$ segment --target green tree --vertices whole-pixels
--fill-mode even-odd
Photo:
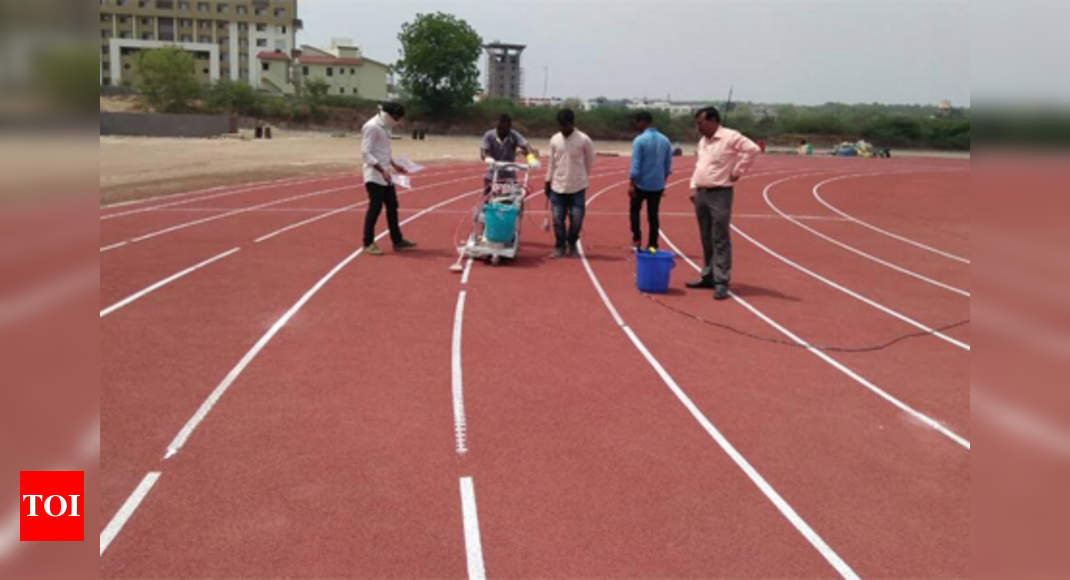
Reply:
[[[311,79],[305,83],[305,90],[302,100],[308,111],[308,116],[314,121],[321,122],[327,119],[328,116],[326,111],[323,107],[327,103],[330,86],[327,82],[321,79]]]
[[[869,120],[864,128],[862,133],[865,138],[877,144],[888,146],[910,146],[919,144],[922,136],[922,129],[920,121],[899,115],[893,116],[880,115]]]
[[[398,37],[402,47],[402,57],[395,65],[403,91],[433,115],[471,104],[473,97],[479,90],[479,70],[477,65],[482,49],[482,39],[467,22],[452,15],[441,13],[429,14],[417,14],[415,21],[404,23]]]
[[[253,88],[248,83],[227,79],[221,79],[207,91],[205,102],[210,110],[222,111],[244,115],[256,115],[259,111],[259,100]]]
[[[578,98],[572,97],[564,100],[561,105],[561,108],[566,108],[571,109],[575,112],[582,112],[584,109],[583,102]]]
[[[317,106],[325,102],[330,86],[327,82],[321,79],[311,79],[305,82],[305,91],[304,95],[309,104],[313,106]]]
[[[137,87],[151,105],[159,111],[170,112],[182,112],[188,109],[191,101],[199,96],[201,87],[195,72],[195,62],[192,54],[177,47],[165,47],[139,52],[137,62]]]

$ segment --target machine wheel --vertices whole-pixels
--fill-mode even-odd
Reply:
[[[490,263],[495,266],[499,265],[501,260],[499,255],[492,255],[490,258]]]

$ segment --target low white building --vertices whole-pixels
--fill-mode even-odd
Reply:
[[[528,97],[520,99],[520,104],[525,107],[559,107],[563,105],[564,100],[559,97],[535,98],[537,97]]]
[[[690,105],[679,104],[675,104],[668,101],[630,101],[627,105],[627,109],[634,110],[664,111],[670,114],[670,116],[685,116],[690,115],[693,109]]]
[[[295,58],[282,51],[259,53],[258,88],[278,93],[294,94],[299,86],[314,78],[328,83],[328,95],[351,96],[375,100],[387,100],[393,91],[393,78],[390,65],[365,57],[359,47],[353,45],[350,39],[336,39],[328,51],[307,45],[302,45]]]

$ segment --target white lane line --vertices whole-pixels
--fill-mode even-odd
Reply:
[[[57,459],[53,457],[48,459],[49,466],[43,470],[55,471],[70,470],[91,463],[96,464],[99,460],[100,452],[99,437],[100,418],[99,413],[94,419],[88,422],[89,428],[83,431],[63,453],[64,457]],[[25,545],[19,542],[20,506],[8,504],[11,509],[0,520],[0,564]]]
[[[253,243],[260,243],[270,239],[288,231],[295,229],[334,215],[355,209],[367,202],[360,202],[325,212],[316,216],[288,225],[261,236],[255,239]]]
[[[303,207],[299,208],[265,208],[256,210],[252,213],[308,213],[330,211],[338,208],[324,207]],[[180,213],[194,213],[217,212],[228,211],[233,208],[219,207],[194,207],[190,208],[171,208],[160,210],[161,212]],[[830,218],[830,220],[847,221],[839,218]],[[779,218],[773,214],[768,214],[771,216]]]
[[[322,214],[285,226],[255,239],[254,244],[266,241],[283,233],[315,222],[328,217],[367,205],[368,200],[327,211]],[[478,176],[467,176],[443,182],[438,182],[415,188],[401,193],[399,197],[413,193],[420,190],[470,180]],[[410,211],[418,213],[428,211],[429,208],[399,208],[399,212],[404,213]],[[451,211],[447,210],[439,213],[467,213],[471,210],[461,210]],[[606,174],[590,176],[599,177]]]
[[[160,472],[148,472],[115,514],[100,534],[99,543],[99,555],[103,554],[153,487],[160,476]]]
[[[707,433],[775,507],[829,564],[844,578],[857,579],[857,575],[850,567],[747,460],[701,411],[679,386],[659,362],[649,351],[630,327],[624,326],[622,330],[672,392]]]
[[[873,300],[868,297],[835,282],[778,253],[733,224],[731,228],[749,242],[757,246],[770,256],[815,279],[850,296],[854,299],[880,310],[887,315],[900,320],[920,330],[936,337],[964,350],[969,350],[969,345],[962,341],[935,330],[931,327]],[[785,178],[766,185],[767,188],[793,178]]]
[[[589,263],[581,240],[577,246],[585,269],[589,278],[617,325],[675,396],[715,442],[744,473],[761,492],[790,523],[822,556],[843,578],[857,579],[857,575],[850,567],[761,475],[701,411],[679,386],[672,377],[651,353],[631,328],[627,326],[606,294]]]
[[[130,243],[135,243],[187,228],[244,213],[258,209],[309,197],[356,189],[359,186],[351,185],[337,187],[315,191],[248,207],[240,208],[224,213],[172,226],[130,239]]]
[[[753,314],[793,341],[879,397],[968,450],[970,449],[970,442],[953,431],[927,415],[916,410],[863,377],[824,352],[806,342],[789,330],[772,319],[735,293],[730,291],[730,296]],[[699,273],[703,270],[677,247],[662,229],[661,236],[673,251]]]
[[[17,550],[23,546],[19,540],[20,514],[20,506],[11,505],[10,510],[0,521],[0,563],[6,563],[6,560]]]
[[[462,275],[461,280],[461,284],[463,285],[467,284],[470,274],[473,260],[470,256],[466,262]]]
[[[812,189],[812,193],[816,200],[832,211],[846,219],[884,235],[922,249],[965,264],[971,264],[969,259],[933,247],[904,236],[885,230],[847,213],[834,206],[821,197],[820,190],[825,184],[847,179],[882,174],[856,174],[824,180],[815,185]]]
[[[74,298],[84,296],[99,287],[99,265],[95,263],[79,265],[78,269],[69,269],[52,278],[42,281],[36,280],[27,288],[17,288],[13,294],[0,297],[0,329],[46,312],[60,304],[65,304]]]
[[[362,247],[344,259],[331,270],[308,291],[279,319],[272,326],[242,358],[234,368],[230,371],[191,417],[168,446],[164,459],[169,459],[179,452],[193,432],[227,390],[271,339],[332,277],[364,251]],[[159,472],[152,472],[142,482],[116,515],[101,536],[101,555],[133,513],[159,476]],[[440,207],[462,198],[483,191],[479,188],[450,198],[400,222],[404,225]],[[376,236],[376,240],[381,239],[389,233],[385,231]]]
[[[279,179],[254,182],[215,186],[203,189],[179,193],[159,195],[145,198],[101,205],[101,210],[105,210],[163,200],[171,200],[196,195],[216,192],[229,188],[238,188],[244,190],[260,188],[269,188],[281,185],[289,185],[334,179],[360,178],[360,174],[345,172],[326,175],[314,176],[305,175]],[[435,177],[461,171],[467,171],[484,166],[479,164],[469,166],[459,167],[451,165],[436,169],[428,169],[421,173],[421,177]],[[101,221],[135,212],[119,212],[100,216]],[[149,211],[177,204],[168,203],[137,211]],[[198,199],[209,199],[210,196]],[[219,197],[214,195],[210,197]]]
[[[732,220],[739,219],[781,219],[779,215],[770,213],[732,213]],[[803,215],[791,215],[796,219],[808,221],[825,221],[838,222],[849,221],[842,218],[831,216]],[[659,212],[659,216],[686,217],[694,218],[694,212]],[[617,215],[628,215],[624,212],[617,212]]]
[[[612,188],[626,182],[617,182],[599,191],[591,196],[586,202],[587,207],[591,204],[607,191]],[[741,181],[765,175],[785,173],[789,171],[771,171],[761,173],[749,174],[741,178]],[[666,183],[665,188],[666,192],[670,188],[675,185],[689,180],[691,178],[682,178]],[[694,218],[694,213],[686,214],[681,212],[680,215],[687,215]],[[589,215],[592,212],[585,212],[585,215]],[[659,212],[659,215],[665,215],[665,213]]]
[[[187,275],[201,268],[231,255],[239,251],[240,247],[235,247],[180,271],[149,286],[123,299],[100,311],[100,319],[123,307],[166,285]]]
[[[135,243],[194,226],[276,205],[287,202],[309,197],[328,194],[346,190],[355,189],[356,185],[348,185],[327,189],[319,190],[251,206],[239,208],[219,214],[179,224],[148,233],[111,246],[107,246],[100,249],[101,252],[120,247],[129,243]]]
[[[100,211],[104,211],[124,207],[157,201],[164,199],[172,199],[183,198],[190,196],[215,192],[228,187],[224,185],[220,185],[197,190],[171,194],[164,194],[119,202],[104,204],[100,205]],[[234,187],[249,187],[263,182],[251,182],[253,183],[238,184]],[[107,219],[118,214],[106,214],[100,216],[100,219]]]
[[[16,506],[12,505],[10,510],[0,521],[0,562],[4,561],[7,557],[21,545],[19,541],[20,511]]]
[[[254,211],[257,213],[315,213],[333,211],[357,211],[355,204],[341,208],[319,207],[285,208],[267,208]],[[203,213],[227,211],[229,208],[219,207],[197,207],[195,208],[173,208],[160,210],[161,212],[182,213]],[[851,221],[844,218],[834,216],[796,215],[791,216],[797,219],[809,221],[819,221],[842,222]],[[772,213],[759,214],[755,213],[733,213],[732,219],[782,219],[779,215]],[[613,216],[627,216],[630,212],[624,211],[589,211],[584,215]],[[687,217],[694,218],[694,212],[665,211],[659,212],[659,216],[680,217]],[[399,213],[412,213],[425,208],[419,207],[398,208]],[[468,210],[442,210],[438,213],[449,214],[459,214],[468,213]],[[542,214],[547,212],[544,210],[526,209],[524,213]]]
[[[938,338],[965,350],[970,351],[970,345],[945,334],[867,297],[835,282],[797,263],[769,248],[733,224],[731,229],[771,256],[835,289],[887,314]]]
[[[588,180],[599,178],[619,173],[625,168],[619,168],[601,172],[603,173],[593,174],[588,176]],[[523,199],[526,202],[540,195],[545,195],[544,189],[537,189]],[[540,173],[539,177],[545,177],[545,175]],[[586,203],[590,203],[589,199]]]
[[[223,395],[251,362],[292,317],[341,270],[363,253],[363,246],[339,262],[318,281],[287,310],[260,338],[227,374],[184,425],[169,445],[163,459],[169,459],[179,452],[193,432]],[[399,225],[404,225],[439,207],[482,191],[481,188],[452,197],[424,211],[401,221]],[[388,231],[382,231],[374,239],[379,240],[388,235]]]
[[[307,225],[328,217],[364,206],[368,204],[368,200],[366,200],[328,211],[322,214],[305,219],[283,227],[261,236],[255,239],[253,243],[259,243],[268,240],[288,231]],[[473,179],[469,176],[467,177],[429,184],[402,193],[401,196],[409,194],[417,191]]]
[[[610,189],[624,182],[617,182],[595,193],[587,200],[585,205],[589,206],[591,204],[602,195]],[[780,174],[794,171],[796,170],[780,170],[778,171],[771,171],[752,174],[748,174],[741,178],[741,181],[761,176],[773,174]],[[666,183],[665,188],[666,191],[674,185],[690,180],[690,178],[682,178]],[[688,215],[694,218],[694,213],[686,214],[679,212],[683,215]],[[601,175],[608,175],[616,172],[611,172]],[[666,215],[660,212],[659,215]],[[622,212],[621,215],[627,215]]]
[[[332,178],[317,178],[311,179],[287,180],[244,186],[200,197],[194,197],[173,201],[167,203],[100,216],[101,221],[113,219],[130,215],[159,210],[185,204],[235,195],[251,191],[271,189],[277,187],[301,185],[308,183],[327,180]],[[222,189],[225,187],[214,188],[214,190]],[[213,190],[206,190],[205,193]]]
[[[780,210],[770,199],[770,186],[766,186],[763,192],[763,197],[768,206],[790,222],[820,238],[846,250],[899,272],[930,284],[966,297],[970,297],[970,292],[936,280],[867,253],[841,241],[831,237],[805,224]],[[790,178],[779,180],[775,183],[780,183]]]
[[[197,190],[168,194],[159,195],[138,199],[101,205],[101,210],[105,210],[151,202],[155,201],[177,199],[195,195],[216,192],[229,187],[239,188],[256,187],[268,187],[275,184],[283,184],[290,181],[336,178],[355,177],[357,173],[339,173],[320,177],[314,177],[307,175],[296,176],[274,180],[270,180],[214,186]],[[106,214],[103,218],[113,214]]]
[[[466,290],[460,290],[455,310],[454,323],[451,342],[451,381],[452,403],[454,419],[455,449],[457,454],[462,455],[467,454],[466,437],[466,419],[464,407],[462,367],[462,358],[461,354],[463,315],[466,296]]]
[[[105,203],[100,205],[99,210],[102,211],[134,205],[157,200],[164,198],[171,197],[171,195],[165,194],[144,198],[110,203]],[[177,196],[190,195],[201,193],[206,193],[220,190],[224,186],[213,186],[213,187],[186,193],[172,194]],[[102,218],[107,216],[107,214],[100,216]]]
[[[475,580],[481,580],[486,577],[482,550],[473,480],[470,476],[460,477],[460,492],[462,508],[463,524],[468,577]]]
[[[128,243],[127,241],[124,241],[106,246],[100,248],[101,253],[109,251],[127,245]]]
[[[459,291],[456,305],[451,342],[451,384],[452,406],[454,418],[455,452],[462,456],[468,452],[467,441],[467,423],[464,404],[462,360],[462,335],[464,310],[467,292],[463,288],[467,283],[473,259],[469,257],[464,268],[461,280],[462,289]]]
[[[989,427],[997,427],[1005,433],[1036,450],[1041,450],[1064,459],[1070,458],[1070,432],[1064,427],[1020,406],[1018,400],[1012,406],[1007,399],[993,394],[997,391],[988,386],[974,383],[971,387],[971,409],[975,421],[985,424]]]

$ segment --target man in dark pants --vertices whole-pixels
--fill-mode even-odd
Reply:
[[[396,251],[414,247],[415,243],[405,239],[402,235],[398,219],[398,202],[391,169],[400,173],[406,173],[405,169],[393,161],[391,155],[391,129],[396,126],[404,115],[404,109],[402,105],[393,102],[381,105],[379,113],[364,124],[362,128],[362,139],[363,177],[370,200],[364,223],[363,242],[364,252],[371,255],[383,255],[382,251],[375,242],[375,226],[384,204],[386,205],[387,221],[393,246]]]
[[[631,162],[629,174],[630,218],[633,245],[637,251],[642,249],[642,237],[640,225],[640,212],[644,199],[647,203],[647,213],[649,230],[648,247],[656,249],[658,245],[659,219],[659,207],[667,178],[671,173],[672,148],[669,139],[652,126],[653,120],[651,113],[641,110],[635,116],[635,125],[640,134],[633,141]]]
[[[574,112],[568,108],[558,111],[557,118],[560,131],[551,137],[549,145],[549,165],[546,175],[545,192],[552,205],[555,245],[551,258],[571,257],[576,255],[576,248],[585,213],[586,190],[589,176],[595,160],[595,154],[592,140],[584,133],[576,129]],[[569,223],[567,230],[565,223],[567,215]]]
[[[487,131],[482,138],[480,148],[480,159],[485,162],[489,159],[493,161],[504,162],[516,162],[517,149],[521,151],[524,156],[531,154],[538,155],[537,151],[526,140],[523,136],[511,128],[511,117],[507,114],[501,114],[496,128]],[[489,194],[494,170],[492,165],[487,171],[484,181],[484,195]],[[515,178],[515,171],[501,170],[498,178]]]
[[[719,113],[715,107],[707,107],[698,111],[695,116],[698,129],[702,135],[697,148],[697,161],[691,181],[692,197],[695,207],[704,254],[704,265],[701,279],[686,284],[690,288],[714,288],[714,298],[720,300],[727,298],[732,264],[730,229],[730,219],[734,191],[733,186],[757,159],[760,149],[755,143],[737,131],[721,126]]]

